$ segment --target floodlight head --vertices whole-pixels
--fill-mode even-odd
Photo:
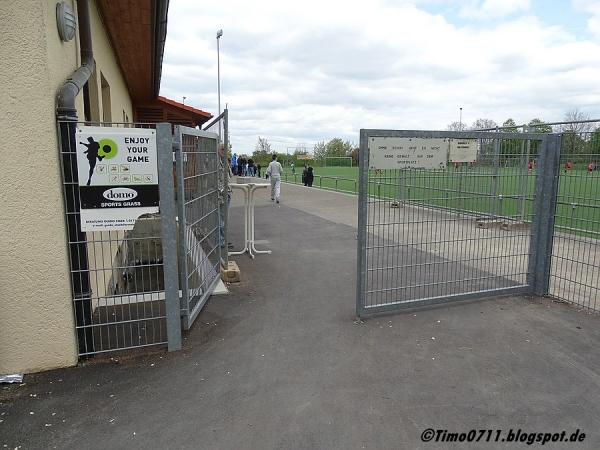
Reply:
[[[221,29],[217,31],[216,37],[218,40],[221,36],[222,38],[223,32],[223,30]]]

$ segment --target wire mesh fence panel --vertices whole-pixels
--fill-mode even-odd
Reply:
[[[575,304],[589,310],[600,311],[600,131],[593,132],[566,132],[562,134],[560,165],[558,176],[558,190],[549,293],[553,296]]]
[[[220,144],[219,153],[219,207],[221,235],[220,236],[221,243],[227,245],[228,229],[228,212],[231,199],[231,191],[229,187],[231,173],[231,163],[228,157],[230,138],[229,140],[228,109],[226,108],[221,114],[211,121],[204,125],[203,131],[207,131],[218,135]],[[221,263],[224,267],[228,267],[228,251],[221,251]]]
[[[362,130],[359,205],[358,281],[357,312],[361,315],[477,296],[494,295],[507,292],[525,292],[528,286],[531,227],[536,176],[535,162],[541,141],[534,135],[505,133],[494,135],[490,133],[413,132]],[[410,141],[416,145],[407,152],[390,153],[389,158],[416,158],[425,139],[433,149],[441,146],[443,164],[433,167],[414,167],[398,169],[378,166],[369,159],[379,137],[399,138],[384,149]],[[470,140],[472,156],[452,158],[452,140]],[[434,157],[424,150],[423,158]]]
[[[184,127],[177,127],[178,144],[176,150],[179,217],[179,245],[180,283],[182,290],[182,311],[184,328],[189,329],[211,294],[220,278],[221,244],[226,245],[221,239],[220,230],[219,171],[223,169],[219,163],[219,138],[217,134]]]
[[[139,216],[131,230],[95,231],[82,232],[81,211],[80,182],[78,172],[76,131],[86,124],[59,120],[60,156],[62,173],[73,303],[80,356],[147,346],[167,344],[164,272],[160,213]],[[94,157],[94,165],[90,164],[90,179],[103,171],[107,171],[124,183],[133,182],[129,167],[116,166],[107,158],[97,164]],[[153,124],[101,123],[108,130],[123,129],[154,128]]]

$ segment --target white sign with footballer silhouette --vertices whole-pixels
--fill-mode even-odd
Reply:
[[[132,230],[139,215],[159,212],[159,197],[156,134],[155,130],[150,129],[78,126],[76,132],[77,169],[80,199],[81,231]]]

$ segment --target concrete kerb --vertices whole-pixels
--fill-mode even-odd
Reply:
[[[343,195],[350,197],[357,198],[358,200],[358,194],[352,193],[351,192],[337,191],[333,189],[322,188],[314,186],[312,187],[305,186],[298,183],[294,183],[286,181],[281,181],[282,184],[304,188],[308,189],[324,191],[330,192]]]

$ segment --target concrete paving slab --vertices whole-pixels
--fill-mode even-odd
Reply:
[[[225,295],[229,293],[229,291],[226,286],[221,279],[217,284],[212,294],[213,295]]]

